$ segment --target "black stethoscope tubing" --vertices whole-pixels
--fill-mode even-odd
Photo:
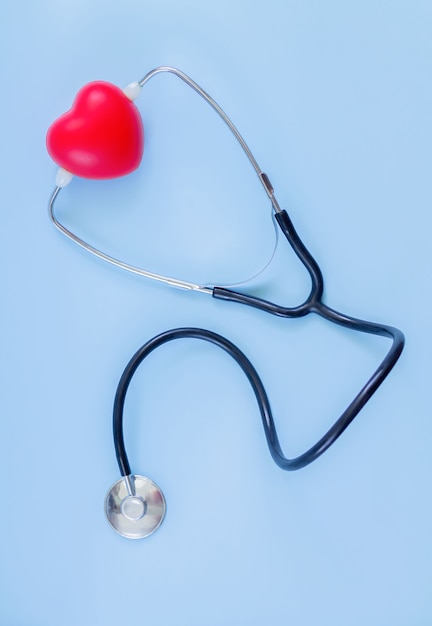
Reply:
[[[232,356],[244,371],[254,391],[261,415],[267,441],[271,455],[278,466],[285,470],[297,470],[313,462],[333,444],[349,425],[385,379],[396,363],[403,349],[404,343],[404,334],[395,327],[362,320],[340,313],[330,308],[322,302],[324,285],[322,273],[317,263],[299,237],[286,211],[282,211],[275,216],[281,229],[294,251],[309,273],[312,284],[310,294],[302,305],[295,307],[285,307],[269,301],[221,287],[213,287],[214,298],[245,304],[269,313],[286,318],[300,317],[315,313],[331,322],[356,331],[387,337],[393,340],[390,349],[371,377],[338,419],[319,441],[304,453],[293,459],[289,459],[284,455],[279,442],[268,398],[260,378],[254,367],[244,354],[232,343],[223,337],[208,330],[192,328],[175,329],[161,334],[146,343],[130,360],[120,380],[115,397],[113,420],[114,443],[121,476],[128,476],[131,472],[125,448],[123,432],[123,412],[126,393],[134,373],[144,358],[159,346],[171,340],[185,337],[202,339],[219,346]]]

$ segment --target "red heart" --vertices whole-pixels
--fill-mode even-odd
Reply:
[[[144,142],[144,132],[142,120],[137,108],[121,89],[110,83],[98,81],[85,85],[78,93],[71,109],[56,120],[49,128],[47,134],[47,150],[57,164],[75,175],[86,178],[99,179],[113,178],[130,173],[138,167],[142,158]]]

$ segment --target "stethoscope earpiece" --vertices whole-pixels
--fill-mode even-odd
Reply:
[[[107,519],[114,530],[124,537],[131,539],[138,539],[147,537],[157,530],[164,518],[166,510],[166,505],[164,495],[157,485],[149,478],[137,475],[130,475],[121,478],[113,485],[107,494],[105,501],[105,511]]]

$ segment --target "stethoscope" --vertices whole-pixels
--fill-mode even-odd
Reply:
[[[362,320],[338,312],[323,303],[323,275],[317,263],[300,238],[287,212],[279,207],[269,177],[262,171],[238,130],[220,107],[205,91],[183,72],[171,67],[158,67],[147,74],[138,82],[132,83],[123,90],[109,83],[90,83],[80,91],[71,110],[62,116],[50,127],[47,137],[48,151],[60,167],[49,203],[49,215],[54,225],[65,235],[92,254],[120,268],[173,286],[206,294],[218,299],[247,305],[284,318],[298,318],[314,313],[331,322],[352,330],[391,338],[391,345],[386,355],[368,381],[333,425],[309,450],[293,459],[288,459],[284,454],[279,443],[266,392],[256,370],[244,354],[231,341],[209,330],[194,328],[181,328],[168,331],[148,341],[130,360],[120,380],[115,398],[113,421],[114,444],[121,477],[108,492],[105,503],[106,516],[112,527],[127,538],[139,538],[147,536],[156,530],[163,520],[166,508],[164,496],[155,483],[149,479],[132,473],[126,452],[123,434],[123,412],[126,393],[132,378],[141,362],[158,347],[175,339],[191,338],[205,340],[221,348],[237,362],[249,380],[257,400],[270,453],[278,466],[285,470],[297,470],[313,462],[331,446],[352,421],[382,383],[397,362],[404,345],[404,334],[395,327]],[[54,214],[55,203],[61,191],[71,180],[74,174],[86,178],[110,178],[129,173],[139,166],[143,148],[143,129],[139,112],[133,103],[146,83],[153,77],[162,72],[172,73],[186,83],[216,111],[237,139],[257,174],[271,203],[277,225],[308,272],[311,280],[311,290],[305,301],[296,307],[288,307],[226,287],[201,285],[154,273],[123,262],[92,246],[66,228]]]

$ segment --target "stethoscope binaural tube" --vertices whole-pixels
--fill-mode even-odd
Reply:
[[[56,186],[49,201],[48,208],[49,217],[56,228],[75,243],[97,257],[115,266],[135,274],[182,289],[208,294],[212,295],[212,288],[207,285],[199,284],[169,276],[162,275],[124,262],[107,254],[101,250],[96,248],[73,233],[60,222],[55,213],[55,203],[62,189],[70,183],[74,174],[60,167],[56,179]],[[203,99],[207,102],[223,121],[232,133],[240,145],[256,173],[270,201],[275,214],[279,213],[281,209],[275,196],[273,187],[266,173],[262,171],[251,151],[239,131],[224,111],[211,96],[186,74],[177,68],[166,66],[161,66],[150,71],[139,81],[129,85],[122,91],[132,102],[139,96],[144,85],[155,76],[160,74],[169,73],[177,77],[191,88]],[[51,130],[58,120],[49,128],[47,136],[47,142],[48,152],[52,152]],[[275,252],[274,248],[269,260],[263,269],[269,264]],[[93,154],[86,159],[91,161]]]
[[[189,86],[212,107],[236,138],[259,178],[273,208],[275,220],[286,239],[310,275],[311,281],[311,290],[307,299],[301,304],[295,307],[287,307],[247,294],[239,292],[227,287],[201,285],[171,277],[163,276],[123,262],[95,248],[77,236],[60,223],[54,212],[55,202],[61,190],[70,180],[68,173],[60,170],[57,180],[57,185],[49,201],[49,215],[54,225],[65,235],[94,255],[116,266],[131,272],[175,287],[207,294],[215,298],[248,305],[269,313],[288,318],[302,317],[311,313],[316,313],[328,321],[345,327],[351,330],[388,337],[393,341],[387,354],[370,379],[356,397],[343,415],[343,419],[350,422],[384,380],[399,358],[404,346],[404,334],[399,330],[391,326],[360,320],[333,310],[322,302],[324,283],[322,273],[318,264],[306,247],[297,232],[287,212],[280,207],[268,176],[260,167],[245,141],[231,120],[213,98],[188,76],[176,68],[163,66],[150,71],[139,81],[130,85],[124,90],[124,94],[133,101],[140,93],[145,84],[156,75],[164,73],[173,74]]]

